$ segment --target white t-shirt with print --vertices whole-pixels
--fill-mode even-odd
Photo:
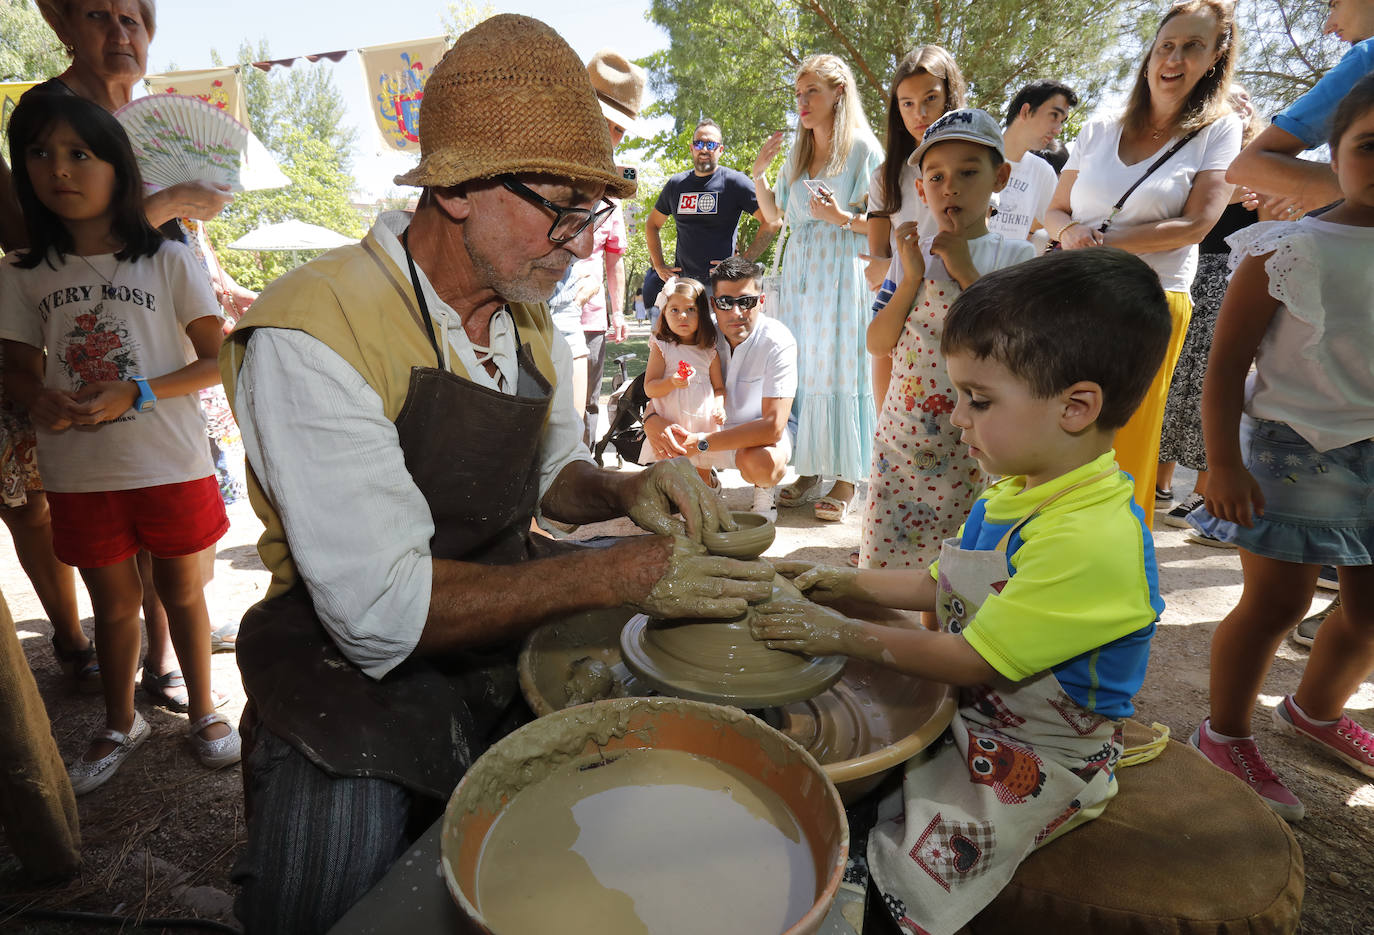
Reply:
[[[1181,216],[1198,172],[1227,169],[1240,150],[1242,126],[1235,114],[1229,114],[1204,128],[1133,192],[1113,221],[1114,227],[1126,227]],[[1163,141],[1158,150],[1132,165],[1123,164],[1118,154],[1122,128],[1119,116],[1089,122],[1072,145],[1065,171],[1079,172],[1071,193],[1072,218],[1077,222],[1094,230],[1107,218],[1116,202],[1178,138]],[[1198,250],[1196,243],[1166,251],[1140,255],[1157,273],[1165,290],[1187,293],[1196,270]]]
[[[933,237],[936,232],[934,217],[917,190],[915,182],[920,173],[916,167],[904,163],[900,177],[900,187],[902,198],[900,208],[888,217],[891,225],[889,244],[891,260],[886,278],[898,285],[902,279],[902,266],[897,252],[896,231],[901,224],[917,221],[919,238]],[[869,194],[870,212],[884,210],[882,194],[884,165],[880,164],[870,177]]]
[[[72,392],[94,382],[157,377],[181,369],[196,358],[185,329],[190,322],[205,317],[222,318],[205,271],[185,245],[166,241],[154,256],[119,262],[113,254],[45,261],[30,269],[18,269],[12,253],[0,267],[0,337],[48,350],[44,386]],[[90,492],[132,489],[194,480],[213,475],[204,419],[196,394],[159,399],[151,412],[129,411],[113,421],[96,426],[76,426],[55,432],[36,426],[38,465],[45,489],[57,492]]]
[[[1038,155],[1027,151],[1019,161],[1008,161],[1012,168],[1006,188],[993,196],[992,204],[998,211],[988,222],[988,229],[1012,239],[1027,239],[1034,221],[1042,224],[1058,182],[1058,177],[1051,165]]]

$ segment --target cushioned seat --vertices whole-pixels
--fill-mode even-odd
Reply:
[[[1102,816],[1042,848],[1023,863],[1004,892],[968,926],[973,935],[1040,932],[1070,935],[1267,935],[1297,931],[1304,888],[1302,854],[1293,833],[1242,782],[1214,767],[1188,745],[1171,740],[1158,759],[1118,771],[1119,793]],[[1127,722],[1126,746],[1148,741],[1150,731],[1136,722]]]

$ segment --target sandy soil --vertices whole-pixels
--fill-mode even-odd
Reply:
[[[187,719],[141,701],[137,705],[156,733],[107,785],[80,800],[85,868],[78,878],[62,886],[41,888],[25,882],[9,849],[0,844],[0,903],[148,917],[199,917],[232,922],[229,869],[245,837],[239,767],[209,774],[198,765],[183,739]],[[1337,763],[1322,760],[1270,729],[1268,709],[1297,684],[1307,652],[1285,641],[1261,696],[1255,730],[1270,761],[1307,805],[1308,819],[1294,827],[1305,854],[1307,883],[1303,930],[1313,934],[1374,932],[1374,785]],[[1163,722],[1182,740],[1206,713],[1210,634],[1239,595],[1241,576],[1236,554],[1186,543],[1184,531],[1165,527],[1155,535],[1167,611],[1156,636],[1148,679],[1137,700],[1139,720]],[[17,624],[19,636],[49,709],[60,750],[68,761],[80,754],[89,732],[102,722],[100,697],[74,695],[64,686],[49,647],[51,630],[13,554],[7,535],[0,538],[0,584]],[[268,579],[253,546],[261,527],[245,504],[231,509],[232,529],[219,546],[210,604],[215,619],[235,618],[262,595]],[[812,518],[809,509],[783,510],[772,556],[841,563],[858,540],[858,517],[853,514],[841,525],[823,525]],[[236,719],[244,700],[232,653],[214,656],[216,686],[233,696],[225,711]],[[0,929],[19,932],[86,931],[86,924],[21,922],[0,909]],[[1348,709],[1365,727],[1374,728],[1374,682],[1367,681]],[[747,509],[750,494],[733,471],[724,476],[727,497],[735,508]],[[578,537],[631,531],[624,521],[583,528]],[[90,633],[89,602],[81,589],[85,627]],[[1181,472],[1175,487],[1181,493],[1191,480]]]

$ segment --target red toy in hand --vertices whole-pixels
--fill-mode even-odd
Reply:
[[[677,376],[684,380],[690,379],[694,372],[694,368],[685,360],[680,360],[677,369]]]

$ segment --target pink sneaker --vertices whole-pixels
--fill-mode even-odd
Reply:
[[[1253,739],[1221,743],[1213,742],[1205,731],[1210,719],[1205,719],[1189,738],[1189,743],[1201,752],[1212,764],[1243,781],[1264,801],[1267,806],[1286,821],[1295,822],[1303,818],[1305,811],[1301,801],[1284,785],[1262,757]]]
[[[1289,733],[1317,744],[1367,777],[1374,778],[1374,736],[1348,716],[1344,715],[1334,724],[1326,726],[1315,725],[1303,716],[1292,703],[1292,696],[1287,694],[1273,712],[1273,720],[1276,726]]]

